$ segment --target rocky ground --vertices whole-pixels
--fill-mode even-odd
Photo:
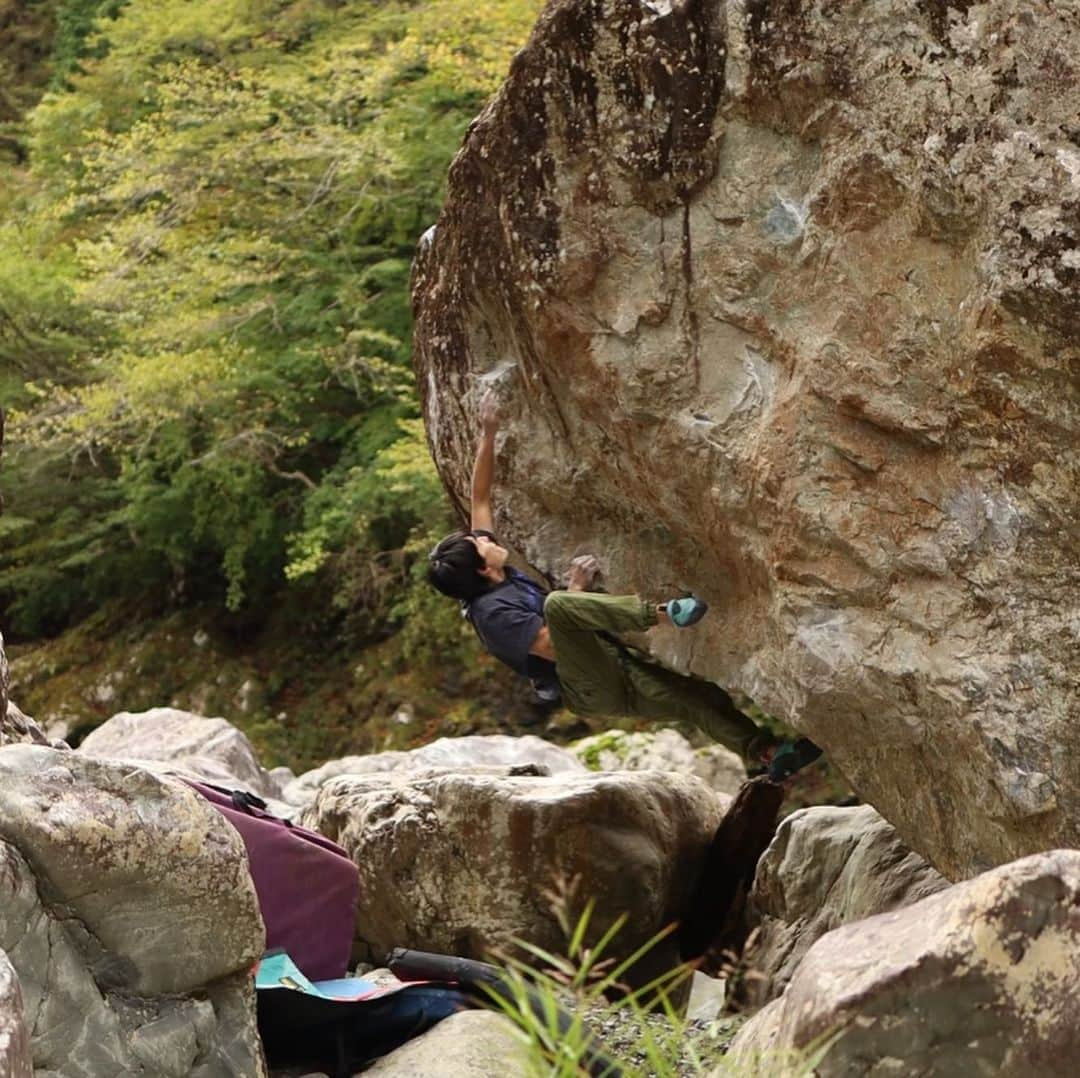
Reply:
[[[609,943],[610,958],[624,957],[677,915],[739,777],[733,763],[669,735],[603,736],[606,770],[596,771],[597,742],[569,751],[535,738],[499,735],[443,739],[415,752],[349,757],[300,776],[263,769],[246,738],[227,722],[168,710],[114,715],[76,750],[49,743],[36,723],[9,704],[0,747],[0,855],[14,900],[0,909],[0,948],[13,971],[0,1020],[11,1031],[6,1044],[65,1078],[82,1075],[70,1054],[144,1078],[147,1052],[171,1061],[152,1075],[249,1078],[263,1072],[249,972],[263,939],[242,845],[221,817],[173,776],[188,775],[263,791],[271,805],[340,844],[360,873],[352,952],[379,962],[394,945],[488,960],[524,940],[558,954],[583,896],[594,899],[593,926],[628,912],[634,931]],[[1080,854],[1062,850],[1027,858],[954,885],[935,872],[870,807],[810,807],[787,815],[758,865],[746,909],[748,946],[731,960],[727,997],[760,1009],[741,1026],[691,997],[689,1027],[592,1006],[587,1015],[601,1044],[643,1071],[716,1076],[731,1064],[744,1069],[802,1054],[828,1032],[837,1034],[817,1068],[823,1075],[853,1074],[869,1058],[922,1067],[927,1049],[1003,1073],[1060,1074],[1040,1046],[1054,1045],[1052,1061],[1073,1058],[1080,1021],[1073,987],[1080,972]],[[444,1074],[467,1078],[522,1072],[521,1045],[499,1015],[466,1011],[395,1050],[370,1069],[376,1075]],[[650,972],[634,967],[623,977],[633,985],[677,960],[665,943],[650,951]],[[53,1035],[77,1016],[86,1035],[76,1042]],[[930,1043],[908,1027],[915,1012],[934,1029]],[[552,881],[576,879],[581,889],[552,890]],[[650,1035],[661,1047],[655,1057],[644,1049]]]

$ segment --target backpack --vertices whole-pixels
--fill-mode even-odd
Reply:
[[[256,974],[258,1026],[268,1061],[273,1068],[302,1065],[308,1070],[315,1067],[336,1078],[348,1078],[367,1063],[390,1052],[459,1011],[476,1007],[475,1001],[456,985],[425,982],[414,983],[373,981],[358,977],[312,982],[302,975],[286,953],[273,951],[263,956]]]
[[[211,803],[240,834],[248,854],[249,866],[266,930],[266,949],[285,949],[302,972],[313,981],[344,977],[350,960],[359,892],[359,871],[342,848],[321,835],[267,812],[265,801],[251,793],[219,787],[185,778],[184,782]]]

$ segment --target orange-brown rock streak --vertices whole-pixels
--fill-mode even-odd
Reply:
[[[448,203],[416,262],[416,370],[432,447],[449,491],[466,503],[479,386],[501,384],[507,417],[499,449],[498,526],[539,568],[558,574],[582,550],[602,557],[608,588],[659,596],[685,587],[709,599],[714,613],[692,633],[655,632],[659,658],[740,691],[820,742],[862,795],[894,825],[905,842],[953,879],[1031,852],[1080,841],[1077,662],[1078,490],[1076,372],[1080,357],[1080,157],[1077,5],[901,3],[897,0],[591,3],[551,2],[499,94],[475,122],[451,171]]]

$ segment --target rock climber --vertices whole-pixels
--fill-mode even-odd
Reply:
[[[487,651],[530,681],[542,702],[562,702],[577,715],[633,716],[661,720],[687,720],[742,757],[751,768],[766,767],[769,778],[779,783],[820,756],[821,750],[806,737],[787,742],[755,724],[718,685],[668,670],[617,640],[616,635],[667,623],[683,630],[697,623],[707,612],[707,603],[691,595],[656,604],[632,595],[617,596],[589,591],[601,569],[595,556],[586,555],[573,560],[566,590],[550,591],[508,564],[508,552],[494,533],[491,495],[495,472],[495,443],[499,420],[497,396],[490,389],[480,403],[481,433],[472,471],[470,530],[454,532],[439,542],[430,554],[428,581],[442,593],[457,600]]]

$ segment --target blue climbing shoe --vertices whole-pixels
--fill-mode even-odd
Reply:
[[[676,626],[683,628],[693,625],[702,619],[708,610],[708,604],[702,600],[692,596],[670,600],[665,605],[667,614]]]
[[[800,738],[795,741],[783,742],[773,755],[768,768],[768,778],[775,783],[781,783],[792,775],[817,759],[822,755],[822,749],[807,738]]]

